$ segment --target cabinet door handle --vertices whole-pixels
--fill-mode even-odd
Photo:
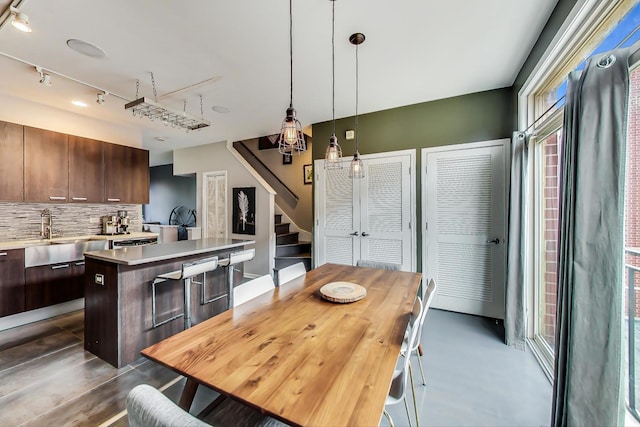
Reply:
[[[49,200],[56,200],[54,201],[66,200],[66,197],[62,196],[49,196]]]
[[[69,268],[71,266],[68,264],[62,264],[60,265],[55,265],[51,266],[51,269],[54,270],[65,268]]]
[[[362,236],[364,237],[369,236],[369,234],[365,232],[362,232]]]
[[[357,236],[359,235],[358,231],[356,231],[354,232],[349,234],[353,236]]]
[[[77,201],[85,201],[88,199],[85,197],[72,197],[72,200]]]
[[[119,202],[120,200],[120,198],[108,198],[107,201],[112,202]]]
[[[1,254],[0,252],[0,256],[6,256],[9,254],[6,252],[2,252]]]
[[[76,262],[75,265],[78,266],[83,266],[85,265],[85,261],[78,261],[80,262]]]

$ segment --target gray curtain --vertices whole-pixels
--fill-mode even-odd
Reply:
[[[553,426],[621,426],[624,407],[622,353],[623,265],[624,171],[628,83],[628,49],[621,49],[592,57],[583,72],[570,74],[565,106],[564,137],[561,158],[561,190],[559,235],[557,321],[556,330],[554,394],[552,421]]]
[[[525,255],[525,226],[527,173],[528,137],[524,132],[513,132],[511,148],[511,170],[509,216],[509,228],[506,294],[504,327],[506,344],[522,350],[525,349],[526,328],[525,317],[525,300],[524,277]]]

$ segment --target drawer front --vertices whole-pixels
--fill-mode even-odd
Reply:
[[[0,249],[0,262],[13,261],[20,261],[20,260],[24,262],[24,249],[16,249],[4,250]],[[24,269],[24,264],[23,267]]]
[[[76,266],[82,261],[75,261],[43,266],[26,268],[26,309],[30,310],[57,304],[79,298],[83,297],[83,287],[82,278],[84,270],[83,264]]]

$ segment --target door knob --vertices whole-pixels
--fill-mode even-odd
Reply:
[[[485,243],[492,244],[498,244],[500,243],[500,239],[499,238],[495,238],[495,239],[485,241],[487,242]]]
[[[353,236],[357,236],[360,234],[356,231],[352,233],[349,234]]]
[[[369,236],[369,234],[365,232],[363,232],[362,235],[364,237]]]

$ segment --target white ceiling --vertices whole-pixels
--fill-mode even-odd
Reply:
[[[27,14],[34,32],[23,34],[7,24],[0,29],[0,94],[68,111],[138,130],[142,135],[142,143],[155,157],[172,149],[220,141],[244,139],[277,133],[289,102],[289,2],[285,0],[190,0],[186,1],[150,0],[24,0],[19,10]],[[336,117],[353,116],[355,109],[355,48],[347,41],[350,34],[362,31],[367,41],[359,47],[360,82],[359,113],[365,113],[511,85],[558,0],[336,0]],[[294,105],[303,126],[331,119],[331,0],[295,0],[293,5]],[[204,118],[213,122],[211,127],[188,133],[145,119],[134,118],[119,97],[108,96],[103,106],[95,103],[97,87],[131,100],[135,98],[135,81],[139,78],[141,95],[153,98],[149,71],[154,73],[160,103],[180,111],[186,98],[188,113],[200,117],[200,94],[204,101]],[[67,47],[67,39],[82,39],[106,51],[107,57],[100,59],[83,56]],[[27,63],[37,65],[52,73],[52,87],[40,86],[37,71]],[[213,78],[217,80],[165,98],[161,95]],[[216,104],[231,109],[229,114],[218,114],[210,108]],[[89,107],[81,108],[70,104],[71,99],[85,100]],[[90,85],[84,86],[55,74],[67,76]],[[9,0],[0,0],[2,10],[9,6]],[[167,141],[157,142],[154,137],[164,137]]]

